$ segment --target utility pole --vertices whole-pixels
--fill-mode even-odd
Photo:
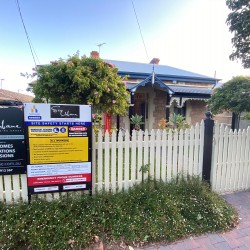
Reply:
[[[0,79],[1,81],[1,90],[2,88],[2,81],[6,79]]]

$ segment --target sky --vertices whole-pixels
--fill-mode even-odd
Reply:
[[[79,51],[80,55],[89,56],[91,51],[100,49],[100,57],[104,59],[148,63],[155,57],[159,57],[161,65],[166,65],[221,79],[223,83],[238,75],[250,75],[250,70],[243,69],[240,62],[230,61],[229,56],[232,51],[231,35],[226,24],[226,19],[229,12],[224,0],[133,0],[143,39],[142,39],[133,7],[132,0],[18,0],[26,28],[36,54],[35,59],[37,64],[47,64],[60,58],[65,58]],[[26,94],[27,83],[32,80],[21,76],[20,73],[31,73],[35,65],[17,7],[17,0],[0,0],[0,80],[3,89],[14,91]],[[96,45],[106,43],[99,47]]]

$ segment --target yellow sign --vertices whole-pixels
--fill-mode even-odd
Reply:
[[[89,151],[88,142],[88,137],[68,137],[62,138],[29,138],[30,154],[30,164],[56,163],[61,162],[81,162],[88,161],[88,149]]]
[[[29,138],[30,137],[68,137],[68,127],[66,126],[30,126],[28,129]]]

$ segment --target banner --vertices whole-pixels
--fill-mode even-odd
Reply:
[[[0,175],[5,175],[22,174],[26,173],[26,151],[24,137],[24,127],[23,110],[15,107],[9,107],[7,108],[0,108]]]
[[[28,188],[29,194],[78,190],[91,189],[92,180],[91,161],[91,145],[92,131],[91,106],[87,105],[50,104],[25,104],[24,117],[28,140],[29,156],[27,168]]]

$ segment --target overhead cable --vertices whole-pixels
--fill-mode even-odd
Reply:
[[[131,0],[133,7],[135,15],[139,29],[141,37],[144,47],[145,51],[148,61],[149,61],[149,58],[146,46],[144,40],[141,29],[139,21],[137,15],[133,0]]]
[[[19,0],[16,0],[16,3],[17,7],[22,23],[26,36],[29,46],[33,59],[35,66],[35,68],[37,68],[37,64],[35,59],[35,55],[37,59],[39,64],[40,64],[38,57],[33,46],[32,47],[32,43],[27,30],[23,19],[21,9],[19,4]]]

